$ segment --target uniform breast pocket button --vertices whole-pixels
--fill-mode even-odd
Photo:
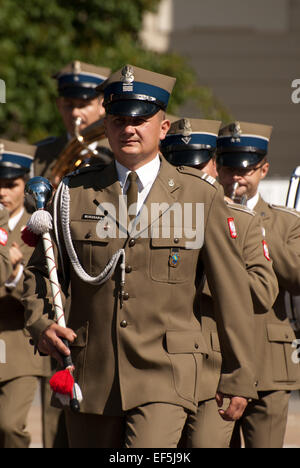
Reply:
[[[126,328],[128,324],[126,320],[122,320],[120,324],[121,328]]]
[[[128,300],[129,298],[130,297],[128,292],[124,292],[123,296],[123,300]]]

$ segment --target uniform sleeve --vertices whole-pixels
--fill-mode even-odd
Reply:
[[[2,286],[12,273],[12,268],[9,256],[9,251],[7,243],[8,229],[8,214],[5,209],[0,209],[0,287]]]
[[[250,224],[249,225],[245,237],[243,249],[243,255],[247,272],[249,276],[251,292],[255,313],[264,313],[271,309],[275,301],[279,291],[277,278],[273,268],[273,264],[269,255],[268,246],[262,234],[262,228],[259,216],[253,216]]]
[[[270,230],[270,227],[266,233],[267,240],[270,248],[270,254],[272,258],[275,272],[278,279],[279,286],[284,289],[295,295],[300,295],[300,217],[287,213],[283,213],[273,218],[275,219]]]
[[[24,271],[24,291],[22,301],[25,308],[25,319],[26,327],[30,333],[36,345],[37,345],[41,333],[48,328],[51,324],[55,323],[51,289],[42,239],[41,239],[34,251]],[[65,304],[66,296],[66,292],[68,288],[68,282],[62,274],[61,262],[54,237],[52,237],[55,259],[57,267],[58,279],[61,286],[62,298],[63,305]]]
[[[224,191],[219,187],[212,203],[206,220],[205,233],[205,242],[203,250],[203,261],[209,287],[216,305],[216,319],[223,360],[218,390],[225,394],[253,398],[257,397],[255,386],[256,377],[254,353],[254,317],[252,301],[249,284],[249,277],[244,265],[244,262],[236,246],[236,240],[230,230],[228,222],[232,216],[224,202]]]

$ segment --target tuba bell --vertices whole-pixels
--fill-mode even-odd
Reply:
[[[101,147],[101,153],[99,150],[89,147],[92,143],[104,140],[106,138],[104,126],[104,119],[100,119],[87,127],[80,133],[79,128],[82,120],[79,116],[74,122],[74,137],[69,142],[61,153],[52,171],[51,182],[56,188],[64,176],[80,167],[88,165],[93,158],[103,164],[107,164],[111,162],[112,158],[112,154],[108,146]]]

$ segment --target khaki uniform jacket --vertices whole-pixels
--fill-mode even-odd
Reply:
[[[75,368],[75,377],[83,392],[82,412],[101,414],[116,414],[150,402],[168,402],[196,411],[198,402],[199,380],[202,370],[202,356],[208,352],[194,309],[194,301],[197,285],[201,282],[203,265],[216,301],[216,314],[220,330],[220,340],[224,358],[219,390],[227,394],[256,397],[255,376],[253,365],[254,336],[253,310],[247,274],[228,227],[229,212],[224,202],[223,188],[216,182],[206,181],[207,175],[186,167],[174,168],[162,158],[160,171],[143,206],[150,213],[153,204],[163,204],[164,210],[176,204],[184,208],[184,203],[204,208],[204,220],[196,225],[196,214],[186,222],[182,237],[178,235],[178,217],[163,223],[170,230],[169,236],[163,236],[160,229],[163,222],[162,214],[149,220],[147,236],[130,236],[120,221],[114,224],[114,206],[118,214],[121,191],[114,162],[100,171],[87,169],[70,179],[70,226],[74,245],[83,268],[91,275],[97,276],[105,267],[113,254],[123,246],[126,256],[126,271],[124,301],[121,308],[119,267],[109,281],[99,286],[88,285],[77,276],[63,252],[64,269],[71,282],[71,307],[68,324],[79,336],[71,347]],[[39,244],[26,271],[24,304],[26,308],[27,326],[37,344],[41,332],[51,323],[51,307],[44,295],[48,294],[44,257]],[[197,226],[204,233],[203,243],[187,247]],[[100,239],[97,233],[101,228],[116,229],[115,238]],[[99,221],[87,219],[87,215],[95,215],[96,205],[103,207],[104,218]],[[180,259],[174,268],[171,260],[175,248]],[[64,244],[60,238],[60,245],[64,251]],[[58,269],[61,278],[61,263]]]
[[[0,382],[7,381],[25,375],[34,375],[36,376],[49,375],[49,357],[44,358],[38,355],[34,355],[34,347],[29,343],[30,337],[29,333],[25,330],[24,315],[24,308],[21,302],[23,290],[23,277],[16,286],[17,287],[10,291],[4,286],[0,289],[0,340],[5,341],[6,355],[6,363],[0,364]],[[21,232],[28,220],[30,215],[24,212],[23,216],[13,231],[9,232],[8,246],[10,247],[13,242],[17,242],[24,256],[24,262],[27,263],[32,253],[33,249],[24,244],[21,238]]]
[[[10,275],[12,271],[11,267],[11,263],[9,257],[9,251],[7,242],[4,246],[5,240],[3,237],[2,244],[0,241],[0,288]],[[0,228],[8,234],[8,213],[6,209],[0,204]]]
[[[267,314],[255,316],[256,327],[256,343],[258,370],[258,390],[264,391],[273,390],[294,390],[300,388],[300,365],[292,361],[292,354],[296,351],[292,344],[295,339],[295,334],[291,327],[286,313],[284,301],[285,291],[296,295],[300,295],[300,215],[292,210],[267,204],[261,197],[254,210],[261,216],[273,264],[279,285],[279,294],[272,309]]]
[[[236,241],[237,246],[244,260],[245,267],[248,275],[255,312],[258,314],[266,314],[274,304],[278,293],[278,284],[276,276],[272,267],[272,262],[266,257],[263,244],[264,239],[260,219],[254,212],[243,206],[235,204],[228,204],[228,208],[232,213],[238,234]],[[200,315],[199,319],[201,323],[203,332],[208,348],[209,355],[204,361],[202,374],[200,384],[200,401],[203,401],[214,398],[217,390],[222,364],[222,358],[214,310],[214,301],[206,281],[202,294],[199,295],[199,309]]]

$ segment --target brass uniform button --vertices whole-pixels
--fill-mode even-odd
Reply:
[[[128,324],[126,320],[122,320],[120,324],[121,328],[126,328]]]
[[[129,298],[130,297],[128,292],[124,292],[123,296],[123,300],[128,300]]]
[[[128,274],[132,272],[132,267],[130,265],[126,265],[125,270],[126,273]]]
[[[129,242],[129,247],[133,247],[136,243],[135,239],[130,239]]]

